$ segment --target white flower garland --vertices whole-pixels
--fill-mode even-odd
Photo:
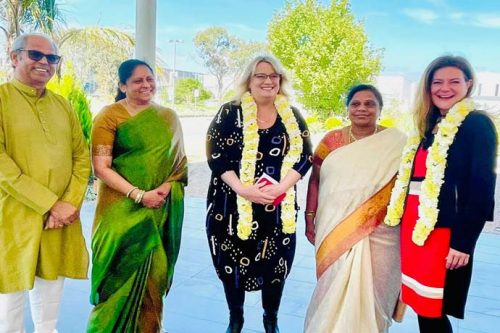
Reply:
[[[437,222],[438,212],[438,199],[442,185],[444,181],[444,176],[448,155],[448,149],[453,142],[456,134],[463,121],[468,114],[476,108],[471,98],[466,98],[454,105],[448,112],[445,117],[438,125],[438,129],[434,139],[433,143],[429,149],[426,164],[426,175],[421,187],[421,193],[419,197],[418,218],[412,234],[412,241],[416,244],[422,246],[433,229]],[[391,197],[384,223],[391,226],[399,225],[404,209],[404,205],[409,186],[414,159],[421,140],[420,135],[414,135],[408,139],[402,154],[401,163],[395,185],[392,191]]]
[[[259,139],[257,120],[257,106],[251,94],[247,92],[242,96],[243,130],[243,147],[240,171],[240,180],[244,186],[248,186],[253,185],[255,181],[255,167],[257,158]],[[277,95],[274,104],[282,120],[289,138],[290,144],[290,148],[283,161],[280,173],[282,180],[297,161],[299,161],[302,150],[302,141],[301,132],[294,114],[286,97],[282,95]],[[237,196],[237,205],[239,216],[237,228],[238,237],[243,240],[247,240],[252,231],[253,223],[253,214],[252,203],[241,196]],[[294,233],[296,229],[295,210],[295,192],[293,186],[287,192],[285,197],[281,204],[281,212],[282,228],[283,232],[289,234]]]

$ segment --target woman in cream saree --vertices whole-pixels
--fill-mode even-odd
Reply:
[[[374,118],[371,134],[361,137],[355,137],[356,120],[350,111],[352,126],[327,134],[316,153],[327,150],[327,154],[321,165],[319,177],[319,190],[317,194],[317,205],[310,204],[311,186],[308,195],[306,215],[308,221],[314,212],[317,284],[308,309],[305,324],[305,333],[368,333],[387,332],[398,298],[400,287],[399,230],[382,224],[395,176],[398,170],[401,152],[405,142],[405,136],[396,129],[384,129],[377,127]],[[376,100],[375,94],[369,91],[365,96],[352,93],[350,102]]]

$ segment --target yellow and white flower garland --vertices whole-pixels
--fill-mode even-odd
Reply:
[[[243,147],[240,171],[240,180],[244,186],[249,186],[255,183],[255,167],[257,158],[259,139],[257,120],[257,106],[251,94],[247,92],[242,96],[243,128]],[[280,173],[282,180],[299,159],[302,152],[302,141],[301,132],[294,114],[286,97],[282,95],[277,95],[274,104],[283,122],[290,141],[290,148],[283,161]],[[239,216],[237,228],[238,237],[243,240],[247,240],[252,231],[253,223],[253,216],[252,203],[241,196],[237,196],[237,204]],[[284,199],[281,204],[281,212],[282,228],[283,232],[289,234],[294,233],[296,229],[295,213],[295,195],[294,188],[292,187],[288,190]]]
[[[437,221],[438,213],[438,199],[444,179],[449,147],[453,142],[456,134],[463,121],[468,114],[476,108],[471,98],[466,98],[454,105],[448,112],[445,117],[438,125],[438,130],[435,136],[433,143],[429,149],[426,164],[426,175],[421,187],[421,193],[419,197],[418,218],[412,234],[412,241],[416,244],[422,246],[433,229]],[[408,139],[402,154],[401,164],[396,182],[392,192],[387,214],[384,220],[385,224],[392,226],[399,225],[403,212],[405,199],[408,191],[414,159],[421,140],[420,135],[414,135]]]

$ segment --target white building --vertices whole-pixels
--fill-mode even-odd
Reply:
[[[376,78],[376,86],[383,95],[384,102],[388,107],[393,106],[399,106],[402,112],[410,111],[415,95],[416,90],[418,86],[418,82],[409,79],[403,75],[386,75],[382,74]],[[476,75],[476,87],[472,95],[474,99],[481,108],[489,112],[496,112],[500,113],[500,73],[490,72],[478,72]]]
[[[375,86],[378,88],[382,95],[384,102],[386,108],[390,108],[395,107],[399,108],[401,112],[405,112],[409,111],[414,97],[415,88],[416,84],[403,75],[386,75],[382,74],[377,77]]]
[[[473,93],[474,100],[485,110],[491,112],[500,113],[500,73],[490,72],[477,72],[477,82],[475,91]]]

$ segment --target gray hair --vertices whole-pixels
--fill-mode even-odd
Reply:
[[[274,69],[276,73],[281,75],[280,84],[279,94],[289,97],[290,96],[289,89],[289,81],[288,77],[281,64],[276,58],[270,55],[260,55],[251,60],[243,72],[240,76],[236,84],[235,89],[236,91],[234,100],[239,103],[241,102],[241,98],[243,94],[249,91],[249,86],[250,80],[255,73],[256,68],[259,63],[264,62],[270,64]]]
[[[52,38],[45,34],[39,33],[28,33],[19,36],[15,38],[12,44],[11,52],[16,52],[20,50],[25,48],[27,41],[28,38],[33,37],[40,37],[44,38],[49,41],[56,55],[57,53],[58,55],[58,48],[56,44],[52,39]]]

